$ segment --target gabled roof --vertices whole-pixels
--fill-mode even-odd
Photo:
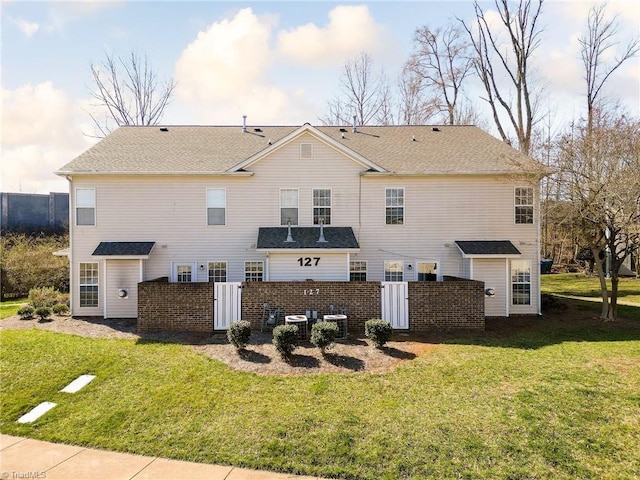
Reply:
[[[483,174],[540,173],[540,164],[497,139],[474,126],[361,126],[355,134],[350,126],[313,127],[304,126],[266,126],[258,128],[250,127],[244,133],[241,126],[131,126],[121,127],[57,171],[61,175],[89,174],[236,174],[248,165],[299,135],[310,133],[366,166],[370,165],[372,171],[411,175],[418,174]]]
[[[511,241],[505,240],[496,241],[494,240],[477,240],[475,241],[454,241],[465,258],[503,258],[520,257],[521,253],[512,243]]]
[[[359,245],[351,227],[323,227],[322,232],[325,242],[319,241],[321,237],[321,230],[319,226],[317,227],[291,227],[291,241],[287,241],[289,232],[288,227],[263,227],[259,228],[256,250],[261,251],[288,250],[298,250],[302,249],[315,250],[339,250],[343,251],[348,250],[353,251],[359,249]]]

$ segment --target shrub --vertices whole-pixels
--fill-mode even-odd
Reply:
[[[298,345],[298,327],[295,325],[288,324],[278,326],[273,329],[273,343],[277,352],[280,354],[283,359],[287,360]]]
[[[327,348],[330,348],[334,342],[339,330],[336,322],[321,321],[313,325],[311,331],[310,342],[316,347],[320,349],[323,354]]]
[[[380,348],[386,344],[391,338],[393,331],[391,324],[388,321],[380,319],[370,319],[365,322],[365,335],[375,343],[376,347]]]
[[[29,300],[31,304],[34,308],[45,307],[51,307],[59,302],[60,296],[61,298],[61,293],[53,287],[38,287],[30,289],[29,294]]]
[[[29,304],[18,309],[17,313],[20,317],[23,320],[27,320],[32,319],[35,311],[35,309],[31,306]]]
[[[40,307],[36,308],[35,313],[39,318],[40,316],[40,321],[45,321],[49,319],[51,315],[51,308],[47,307]]]
[[[69,308],[67,304],[65,303],[57,303],[51,307],[52,312],[57,315],[64,315],[69,313]]]
[[[250,322],[243,320],[239,320],[231,323],[227,331],[227,337],[230,343],[236,347],[236,349],[243,349],[249,342],[251,334],[251,327]]]

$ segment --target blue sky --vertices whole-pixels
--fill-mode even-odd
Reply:
[[[99,63],[106,52],[126,55],[131,49],[147,55],[160,77],[174,77],[179,84],[162,124],[240,124],[245,113],[251,125],[316,123],[325,114],[327,101],[339,95],[339,82],[344,62],[366,50],[393,83],[413,48],[413,33],[417,27],[443,25],[455,17],[470,20],[474,14],[471,1],[372,2],[142,2],[134,1],[36,2],[4,0],[1,5],[2,121],[2,191],[37,193],[68,190],[67,182],[51,173],[96,142],[89,112],[97,113],[89,98],[91,62]],[[551,111],[557,128],[583,113],[583,81],[579,63],[577,38],[583,33],[590,2],[549,0],[545,5],[542,22],[546,30],[535,60],[540,83],[545,85],[544,108]],[[640,59],[634,59],[611,80],[608,95],[621,101],[635,115],[640,114]],[[621,40],[640,34],[640,1],[609,1],[608,12],[620,14]],[[469,100],[483,109],[476,90],[470,89]]]

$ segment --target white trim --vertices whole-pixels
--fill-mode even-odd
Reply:
[[[294,208],[297,210],[297,219],[296,223],[291,222],[291,226],[300,226],[300,193],[299,188],[285,188],[281,187],[279,190],[279,195],[278,226],[288,226],[288,223],[282,224],[282,209],[285,208],[293,209]],[[296,206],[294,207],[283,207],[282,202],[283,198],[282,197],[282,191],[296,191]]]
[[[247,269],[247,263],[261,263],[262,265],[262,282],[267,281],[266,278],[267,278],[266,271],[266,264],[265,260],[245,260],[243,264],[243,282],[247,282]]]
[[[388,283],[389,282],[406,282],[404,270],[405,270],[405,264],[403,260],[383,260],[383,281]],[[400,263],[402,266],[401,272],[402,276],[402,279],[398,280],[399,279],[391,280],[387,280],[386,276],[387,268],[386,269],[387,263],[393,263]]]
[[[104,297],[103,308],[103,318],[106,319],[108,318],[107,313],[107,279],[107,260],[104,260],[103,265],[103,273],[104,277],[103,282],[103,293]]]
[[[329,224],[324,224],[324,226],[331,226],[333,223],[333,193],[332,188],[316,188],[312,188],[311,203],[311,222],[312,226],[319,225],[314,223],[314,208],[329,208],[330,212],[329,219],[330,220]],[[329,199],[331,204],[328,206],[315,206],[314,201],[315,199],[314,192],[318,190],[328,190],[330,193]]]
[[[470,270],[469,277],[470,275],[470,280],[474,280],[474,270],[473,257],[471,257],[470,260]]]
[[[386,227],[401,227],[406,225],[407,213],[406,206],[407,202],[406,193],[406,188],[403,186],[385,186],[384,189],[384,220],[383,225]],[[391,189],[394,190],[402,190],[402,207],[387,206],[387,191]],[[387,217],[386,212],[387,208],[402,208],[403,215],[402,216],[402,223],[400,224],[387,223]]]
[[[288,135],[259,152],[255,154],[246,160],[234,166],[227,170],[228,173],[233,173],[243,169],[262,159],[274,151],[286,145],[302,134],[308,133],[315,137],[319,140],[349,157],[356,162],[368,168],[380,172],[385,172],[385,169],[379,166],[352,150],[339,143],[335,140],[309,124],[306,124],[295,130]]]
[[[139,282],[143,282],[144,280],[144,268],[143,259],[139,259]]]
[[[541,222],[536,222],[536,206],[536,193],[534,188],[530,186],[513,185],[513,225],[532,225]],[[520,223],[516,222],[516,206],[526,207],[531,206],[532,209],[532,223]],[[528,204],[516,205],[516,189],[531,189],[533,198],[531,205]]]
[[[436,281],[442,281],[441,264],[439,260],[428,258],[418,258],[414,260],[414,281],[418,281],[419,270],[418,265],[420,263],[432,263],[436,264]]]
[[[176,261],[171,263],[171,272],[170,281],[173,283],[193,283],[197,281],[197,264],[192,262],[184,262]],[[191,282],[178,282],[177,277],[177,266],[191,266]]]
[[[357,248],[321,248],[323,249],[309,248],[256,248],[255,250],[256,252],[279,253],[359,253],[361,249]]]
[[[222,282],[227,284],[229,275],[228,276],[229,270],[229,262],[226,260],[207,260],[205,266],[206,264],[206,274],[207,282],[211,281],[210,280],[209,276],[210,264],[213,263],[224,263],[225,265],[225,280]]]
[[[506,284],[506,292],[505,296],[506,308],[506,316],[509,317],[510,315],[510,303],[511,291],[510,268],[510,263],[509,259],[505,259],[506,281],[505,286]]]
[[[205,224],[207,227],[211,226],[216,227],[227,226],[227,191],[226,187],[206,187],[205,198],[205,202],[206,206],[205,211]],[[209,190],[220,190],[224,192],[224,223],[220,224],[209,224],[208,212],[209,208],[221,208],[219,207],[209,207]]]
[[[99,260],[145,260],[149,259],[149,255],[92,255],[92,258]]]
[[[73,205],[74,223],[73,222],[74,227],[93,227],[97,226],[97,193],[95,187],[76,187],[74,191]],[[78,224],[78,208],[93,208],[93,224]],[[93,205],[78,205],[78,190],[84,190],[93,192]]]
[[[349,262],[347,270],[348,270],[348,281],[351,281],[351,273],[350,262],[352,261],[357,262],[361,262],[365,264],[365,272],[364,270],[365,276],[365,281],[369,280],[368,279],[368,261],[366,260],[359,260],[361,259],[351,260],[349,257]]]

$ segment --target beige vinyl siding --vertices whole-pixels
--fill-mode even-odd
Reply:
[[[503,317],[507,315],[507,301],[510,286],[508,282],[506,267],[507,269],[508,260],[503,258],[495,259],[479,259],[477,258],[473,260],[473,277],[477,280],[481,280],[485,282],[485,289],[492,288],[495,290],[495,296],[491,297],[485,296],[485,316]]]
[[[316,281],[348,281],[349,277],[348,268],[348,254],[344,253],[333,254],[322,252],[306,252],[302,253],[292,253],[288,254],[270,253],[268,261],[268,281],[302,281],[310,279]],[[303,266],[301,266],[299,260],[302,257]],[[315,261],[316,257],[319,259],[317,266]],[[312,259],[307,262],[307,258]]]
[[[140,259],[130,260],[106,260],[107,273],[106,296],[107,316],[110,318],[135,318],[137,315],[137,286],[140,276]],[[118,291],[121,289],[125,289],[128,293],[127,298],[118,298]]]

